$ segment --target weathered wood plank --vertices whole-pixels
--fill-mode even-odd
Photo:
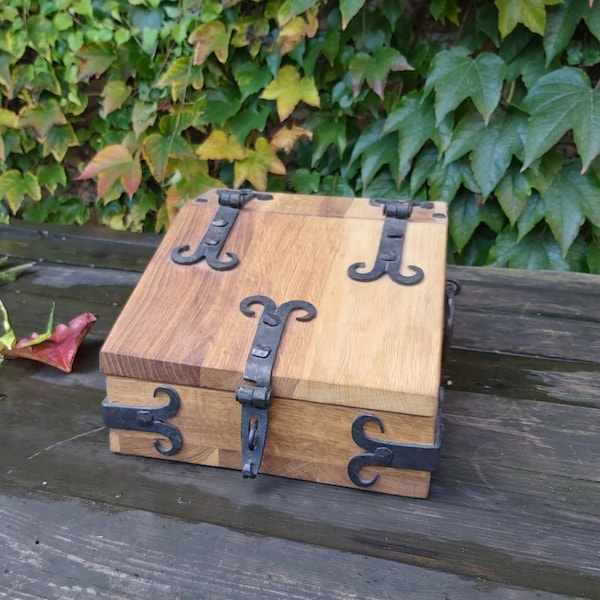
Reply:
[[[123,270],[144,267],[128,263],[126,244],[105,249],[100,259],[116,270],[65,266],[82,257],[69,252],[85,242],[68,238],[51,242],[55,263],[43,262],[16,282],[0,287],[0,297],[8,306],[19,333],[44,327],[51,299],[57,300],[57,320],[67,320],[85,309],[101,313],[69,376],[36,364],[11,359],[0,368],[0,412],[2,416],[4,453],[0,454],[0,506],[14,495],[18,505],[35,490],[45,493],[54,501],[44,508],[28,508],[32,525],[47,512],[49,523],[67,522],[60,535],[91,562],[76,573],[97,575],[114,566],[114,555],[93,559],[90,540],[81,532],[76,510],[69,498],[79,498],[112,507],[97,520],[98,533],[115,542],[118,558],[141,576],[135,556],[118,530],[142,531],[150,549],[157,547],[162,518],[137,512],[128,526],[115,517],[120,508],[138,509],[177,518],[178,535],[192,541],[181,545],[190,557],[194,545],[199,558],[211,542],[239,564],[243,579],[254,567],[241,549],[244,539],[257,539],[274,545],[257,548],[273,558],[299,553],[298,570],[284,573],[291,587],[307,580],[307,596],[336,597],[331,589],[344,589],[338,565],[379,558],[381,578],[392,564],[400,577],[377,589],[379,598],[401,586],[402,576],[429,590],[430,568],[451,573],[439,586],[450,597],[472,597],[458,576],[483,578],[485,586],[503,597],[530,598],[504,586],[519,585],[533,590],[540,597],[562,594],[597,600],[600,587],[600,452],[598,320],[599,278],[581,275],[449,268],[449,274],[463,281],[464,290],[457,300],[456,345],[446,366],[445,436],[440,470],[433,475],[430,498],[425,502],[370,494],[260,475],[256,481],[243,481],[239,472],[110,454],[99,414],[105,381],[98,371],[98,350],[139,275]],[[37,574],[13,567],[14,580],[0,579],[0,597],[42,597]],[[97,587],[107,597],[143,597],[129,576],[111,576]],[[316,545],[325,549],[318,557],[320,573],[333,569],[335,585],[319,589],[309,575],[308,558]],[[65,575],[61,586],[79,585],[56,537],[46,553]],[[170,570],[185,597],[194,597],[182,571]],[[19,529],[9,530],[3,518],[0,531],[18,549]],[[268,597],[267,583],[261,579],[255,597]],[[240,580],[234,579],[222,597],[234,595]],[[210,598],[220,576],[216,573],[205,593]],[[368,598],[368,588],[353,580],[356,590]],[[16,244],[1,234],[0,249]],[[138,250],[150,258],[152,243]],[[44,249],[43,237],[29,248]],[[18,513],[17,505],[9,505],[8,515]],[[72,244],[65,258],[61,243]],[[103,239],[96,250],[113,243]]]
[[[9,225],[0,225],[0,253],[29,260],[51,261],[72,265],[80,265],[102,267],[111,267],[117,269],[143,271],[162,237],[151,234],[133,234],[113,231],[106,228],[94,227],[77,228],[50,224],[38,224],[14,221]]]
[[[548,413],[533,435],[528,410],[516,410],[517,403],[496,398],[448,394],[445,444],[441,470],[434,474],[430,500],[422,502],[375,495],[261,475],[256,481],[243,480],[239,472],[110,454],[100,420],[99,403],[103,392],[59,383],[43,376],[46,370],[11,362],[2,369],[19,369],[21,377],[3,378],[0,388],[6,397],[1,403],[5,428],[4,442],[11,451],[0,456],[0,472],[5,473],[4,490],[44,490],[60,496],[77,497],[124,507],[149,510],[193,522],[207,522],[237,530],[363,554],[474,577],[482,575],[491,581],[592,598],[600,583],[596,560],[600,552],[599,462],[593,444],[576,443],[578,430],[598,437],[600,425],[590,409],[572,411],[565,434],[553,426],[566,416],[565,407],[542,402],[537,415]],[[487,428],[485,419],[492,401],[497,406]],[[572,445],[574,453],[562,454],[554,449]],[[502,430],[494,425],[504,418]],[[521,440],[521,432],[529,430],[530,434]],[[579,461],[589,461],[586,469]]]
[[[270,538],[250,535],[203,523],[192,526],[148,512],[111,510],[111,506],[56,499],[46,494],[37,494],[32,498],[0,496],[0,530],[2,569],[0,573],[0,596],[12,599],[69,600],[86,597],[129,600],[165,597],[192,599],[230,600],[235,597],[253,600],[289,599],[294,600],[345,600],[351,598],[366,600],[394,600],[400,597],[422,600],[437,598],[484,598],[488,600],[566,600],[565,596],[496,585],[482,577],[468,578],[374,558]]]

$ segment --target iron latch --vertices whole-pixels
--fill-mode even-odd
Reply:
[[[177,247],[172,250],[171,257],[174,262],[184,265],[189,265],[197,263],[204,259],[210,267],[216,270],[231,270],[239,263],[239,258],[233,253],[227,251],[228,261],[219,261],[219,255],[236,220],[240,211],[246,203],[254,199],[259,200],[272,200],[272,195],[259,193],[249,190],[218,190],[218,199],[219,207],[209,227],[197,248],[192,254],[186,254],[190,248],[188,244]],[[207,201],[200,198],[200,202]]]
[[[180,398],[176,391],[169,387],[159,386],[154,391],[154,398],[160,393],[165,393],[170,400],[166,405],[145,407],[120,405],[111,403],[105,398],[102,403],[102,411],[104,424],[107,428],[151,432],[156,433],[167,438],[171,442],[171,447],[164,447],[159,439],[155,440],[154,445],[157,451],[162,455],[169,456],[176,454],[181,450],[183,442],[179,429],[173,425],[165,422],[165,420],[176,415],[180,406]]]
[[[236,399],[242,406],[241,433],[242,465],[242,473],[244,477],[255,478],[259,470],[265,446],[268,422],[268,409],[272,401],[271,378],[277,352],[288,317],[292,311],[301,310],[306,314],[297,317],[297,321],[308,321],[316,316],[316,308],[310,303],[299,299],[286,302],[277,307],[272,299],[261,295],[254,295],[244,299],[240,305],[240,309],[246,316],[255,317],[255,312],[249,307],[254,304],[260,304],[264,307],[246,364],[243,378],[256,385],[240,385],[236,391]]]
[[[437,469],[440,459],[440,453],[443,431],[440,409],[437,420],[437,427],[435,439],[433,445],[425,445],[393,442],[369,437],[364,430],[365,423],[372,422],[376,424],[383,434],[384,425],[381,419],[373,414],[361,414],[354,420],[351,430],[352,438],[357,445],[367,451],[357,455],[350,459],[347,468],[349,478],[356,485],[360,487],[369,487],[377,481],[380,474],[376,473],[371,479],[364,479],[360,477],[361,469],[368,466],[376,466],[432,472]],[[443,390],[440,388],[440,408],[442,399]]]
[[[408,265],[408,269],[413,270],[413,275],[405,275],[401,273],[403,246],[406,232],[407,222],[411,215],[414,206],[430,209],[435,206],[430,202],[404,201],[391,201],[380,199],[371,199],[370,203],[375,206],[382,205],[385,218],[379,246],[374,266],[370,272],[362,273],[358,271],[367,265],[363,262],[355,263],[348,268],[349,277],[358,281],[372,281],[378,279],[386,273],[397,283],[405,285],[413,285],[419,283],[424,277],[424,272],[420,267],[413,265]]]

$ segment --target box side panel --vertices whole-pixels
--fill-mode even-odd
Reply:
[[[363,411],[346,407],[323,405],[276,397],[269,411],[269,424],[265,452],[260,472],[280,476],[356,488],[348,476],[347,470],[350,459],[366,451],[356,445],[351,436],[352,423]],[[170,457],[164,457],[153,447],[158,435],[137,431],[111,430],[111,450],[122,453],[161,458],[212,466],[241,469],[241,408],[232,393],[172,385],[182,399],[178,414],[168,421],[180,429],[184,444],[180,452]],[[365,433],[373,438],[389,441],[428,445],[434,442],[438,419],[377,412],[384,425],[385,432],[381,432],[373,422],[365,425]],[[427,497],[430,477],[430,472],[384,467],[367,467],[360,471],[361,478],[370,479],[378,472],[377,482],[364,490],[415,497]],[[114,377],[108,377],[107,384],[109,402],[129,406],[158,406],[165,403],[163,394],[153,395],[158,384]]]

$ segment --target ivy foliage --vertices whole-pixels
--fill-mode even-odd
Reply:
[[[600,272],[600,3],[592,0],[434,0],[428,1],[360,0],[3,0],[0,10],[0,222],[16,215],[29,220],[74,223],[98,222],[117,229],[162,231],[181,205],[215,185],[353,196],[430,199],[448,202],[450,215],[449,260],[454,263]]]

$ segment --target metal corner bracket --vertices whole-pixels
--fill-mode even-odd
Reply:
[[[103,421],[106,428],[149,432],[153,432],[165,437],[170,441],[171,447],[165,447],[158,439],[154,441],[154,447],[161,454],[165,456],[171,456],[176,454],[182,449],[183,441],[179,429],[173,425],[165,422],[165,420],[177,414],[180,406],[180,398],[176,391],[169,387],[159,386],[154,391],[153,396],[156,397],[160,393],[165,393],[170,400],[166,405],[145,407],[121,405],[109,402],[107,398],[103,399],[102,406]]]
[[[383,434],[385,430],[382,420],[374,414],[361,414],[352,423],[351,432],[352,438],[357,445],[367,451],[351,458],[347,467],[348,476],[355,485],[361,487],[369,487],[377,481],[380,474],[376,473],[371,479],[363,479],[360,475],[361,469],[368,466],[376,466],[432,472],[437,469],[440,459],[443,430],[440,408],[437,420],[437,426],[435,439],[433,445],[425,445],[393,442],[369,437],[364,430],[365,423],[375,422]],[[440,387],[440,406],[443,391]]]

